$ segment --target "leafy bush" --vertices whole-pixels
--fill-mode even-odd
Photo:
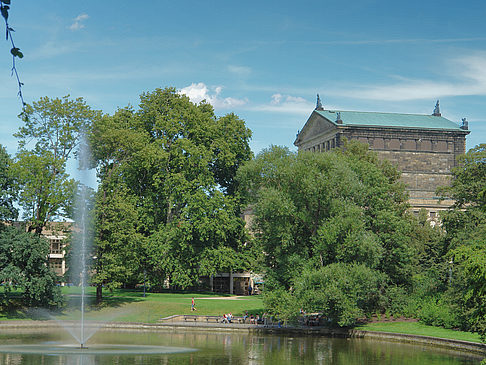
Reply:
[[[295,297],[289,292],[282,289],[278,289],[271,291],[264,291],[264,304],[267,309],[268,313],[285,322],[292,322],[296,321],[299,314],[299,306],[297,301]]]
[[[408,292],[402,287],[392,286],[387,289],[386,294],[388,301],[386,309],[391,315],[396,316],[405,315],[403,316],[410,317],[410,307],[411,301]]]
[[[12,289],[20,289],[22,295],[21,304],[28,306],[56,307],[62,305],[62,298],[60,290],[56,285],[56,275],[49,269],[48,262],[49,243],[44,239],[38,236],[25,232],[13,227],[0,228],[0,281],[3,285],[3,303],[8,305],[13,297],[11,294]]]
[[[334,263],[317,270],[311,269],[306,271],[298,278],[295,289],[295,295],[304,310],[308,312],[322,312],[327,317],[331,324],[342,326],[350,326],[355,324],[357,319],[373,313],[377,308],[381,308],[385,300],[384,289],[387,279],[386,275],[361,264]]]
[[[432,298],[423,300],[421,307],[418,311],[417,315],[419,320],[423,323],[427,325],[437,326],[441,326],[447,328],[456,328],[460,326],[460,321],[452,307],[444,300],[440,299]]]

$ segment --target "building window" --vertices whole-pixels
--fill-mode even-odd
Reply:
[[[57,259],[51,259],[49,260],[49,264],[50,268],[57,274],[60,275],[64,274],[62,272],[62,259],[55,258]]]
[[[438,141],[437,144],[437,151],[442,152],[446,152],[447,150],[447,142],[445,141]]]
[[[392,150],[400,150],[400,140],[398,139],[391,139],[389,143],[389,149]]]
[[[432,149],[432,145],[430,140],[423,140],[419,143],[421,143],[421,148],[419,148],[423,151],[431,151]]]
[[[373,142],[373,148],[376,149],[384,149],[384,139],[382,138],[375,138]]]
[[[359,137],[358,140],[361,144],[362,143],[368,144],[368,138],[366,137]]]
[[[416,144],[415,140],[405,140],[404,143],[404,149],[407,150],[416,150]]]
[[[61,254],[62,252],[62,244],[60,239],[51,239],[50,242],[50,253],[55,254]]]

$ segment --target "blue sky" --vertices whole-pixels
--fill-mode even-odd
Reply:
[[[471,132],[467,140],[467,149],[486,141],[486,2],[481,0],[449,1],[306,1],[155,1],[137,2],[121,0],[85,1],[12,1],[9,23],[15,29],[14,40],[25,56],[17,65],[24,86],[23,91],[26,102],[33,102],[41,97],[82,96],[91,107],[110,113],[129,104],[137,106],[140,93],[172,85],[197,101],[204,98],[212,103],[218,116],[235,111],[253,132],[251,144],[254,153],[272,144],[292,146],[296,132],[302,127],[315,106],[316,93],[320,94],[325,108],[352,110],[432,114],[436,99],[440,99],[442,116],[458,123],[467,116]],[[20,111],[15,79],[10,76],[11,61],[9,43],[0,39],[0,142],[13,156],[18,145],[12,135],[22,124],[17,116]]]

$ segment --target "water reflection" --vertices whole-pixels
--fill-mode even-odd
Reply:
[[[103,364],[193,364],[200,365],[209,364],[213,365],[222,364],[248,365],[263,364],[296,364],[361,365],[365,364],[382,365],[440,365],[454,365],[477,364],[480,357],[446,350],[414,345],[371,340],[339,339],[311,336],[283,336],[225,332],[216,332],[212,330],[195,329],[190,330],[139,331],[103,330],[93,336],[90,343],[163,346],[197,348],[198,352],[177,354],[160,354],[156,355],[146,354],[76,355],[0,353],[0,364],[67,364],[80,365]],[[0,342],[2,346],[20,344],[36,344],[55,345],[69,341],[61,330],[43,329],[31,330],[12,330],[0,332]]]

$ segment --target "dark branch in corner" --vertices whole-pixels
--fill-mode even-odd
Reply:
[[[23,108],[26,105],[23,98],[22,89],[23,84],[20,79],[16,66],[16,57],[23,58],[23,54],[20,49],[15,46],[14,41],[11,33],[15,30],[8,25],[8,19],[10,6],[11,0],[0,0],[0,10],[1,14],[5,21],[6,31],[6,40],[10,40],[12,47],[10,51],[12,55],[12,70],[11,68],[12,75],[15,75],[18,85],[18,95],[21,100]]]

